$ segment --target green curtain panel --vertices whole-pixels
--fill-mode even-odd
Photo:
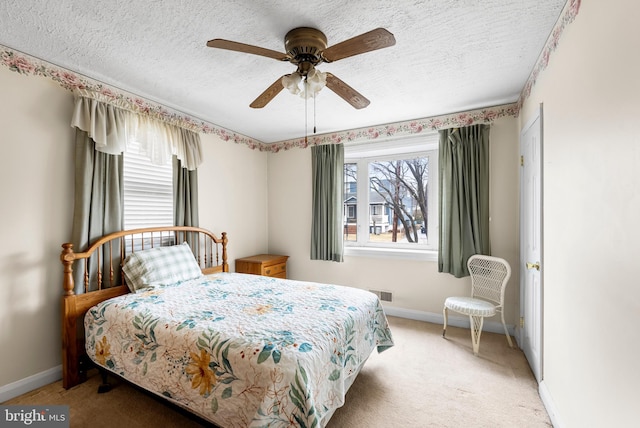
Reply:
[[[187,163],[181,160],[180,156],[174,155],[172,158],[172,164],[174,223],[175,226],[199,226],[198,184],[197,167],[187,168]],[[200,136],[195,132],[181,128],[177,128],[176,131],[180,137],[179,139],[185,147],[191,147],[193,150],[184,150],[185,153],[198,153],[198,160],[203,156],[199,153],[200,147]],[[194,160],[193,165],[197,164]]]
[[[439,254],[439,272],[451,273],[458,278],[470,275],[466,265],[469,256],[476,254],[490,255],[489,218],[489,125],[474,125],[469,127],[440,130],[439,135]]]
[[[312,161],[312,208],[311,259],[342,262],[343,258],[342,218],[343,204],[344,174],[344,146],[340,144],[328,144],[311,147]]]
[[[199,226],[198,189],[198,181],[197,170],[188,170],[183,167],[183,163],[174,155],[172,160],[173,164],[173,185],[174,225],[179,226]],[[187,233],[184,238],[191,248],[196,260],[200,261],[200,250],[198,240],[198,234]]]
[[[123,226],[124,200],[123,171],[123,155],[114,155],[96,151],[94,142],[85,131],[76,128],[75,159],[75,186],[74,213],[72,229],[72,242],[76,251],[83,251],[98,238],[106,234],[122,230]],[[82,276],[84,269],[75,269],[74,276],[76,293],[81,293],[84,286],[84,280]],[[107,267],[111,262],[113,266],[120,266],[119,254],[117,250],[112,255],[104,253],[101,257]],[[93,255],[89,261],[92,267],[90,272],[96,272],[97,256]],[[96,278],[90,278],[90,288],[95,285]],[[103,272],[108,271],[103,268]]]

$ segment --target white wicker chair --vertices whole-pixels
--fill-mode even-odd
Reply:
[[[510,264],[505,259],[483,255],[473,255],[468,260],[467,265],[471,276],[472,284],[471,297],[449,297],[445,300],[443,312],[444,317],[443,336],[445,338],[449,309],[462,314],[468,315],[470,320],[471,334],[474,356],[478,353],[484,317],[493,317],[498,311],[501,315],[501,319],[509,346],[513,348],[512,340],[506,326],[503,313],[505,289],[511,274]]]

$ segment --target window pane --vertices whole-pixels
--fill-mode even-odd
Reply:
[[[145,156],[139,154],[139,146],[137,142],[132,142],[124,154],[123,163],[124,193],[124,229],[130,229],[159,226],[173,226],[173,197],[172,166],[170,162],[165,165],[155,165]]]
[[[352,248],[399,249],[426,251],[437,251],[438,241],[438,133],[434,132],[412,138],[387,141],[368,142],[364,144],[345,144],[345,172],[345,228],[348,212],[346,195],[349,193],[357,196],[352,212],[357,216],[357,236],[350,235],[347,241],[345,232],[345,245]]]
[[[344,241],[351,241],[355,242],[357,239],[357,164],[353,163],[345,163],[344,167],[345,175],[344,203],[343,222],[343,233]]]
[[[418,157],[399,160],[387,161],[375,161],[369,163],[369,182],[370,186],[369,205],[369,242],[427,244],[427,230],[425,221],[428,217],[427,188],[429,182],[427,157]]]

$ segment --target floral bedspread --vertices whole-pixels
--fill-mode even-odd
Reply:
[[[107,300],[92,308],[85,316],[86,350],[92,360],[132,382],[169,399],[224,428],[239,427],[324,426],[335,409],[343,405],[346,391],[374,348],[380,352],[394,344],[382,307],[374,294],[360,289],[326,284],[279,279],[247,274],[221,273],[186,282]]]

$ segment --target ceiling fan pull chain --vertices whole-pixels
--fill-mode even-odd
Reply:
[[[305,94],[304,99],[305,97],[305,146],[308,142],[307,138],[308,130],[308,105],[307,90],[306,77],[303,83]]]
[[[316,95],[318,94],[314,94],[313,99],[314,100],[313,103],[314,104],[313,109],[314,118],[313,119],[313,134],[316,134]]]

